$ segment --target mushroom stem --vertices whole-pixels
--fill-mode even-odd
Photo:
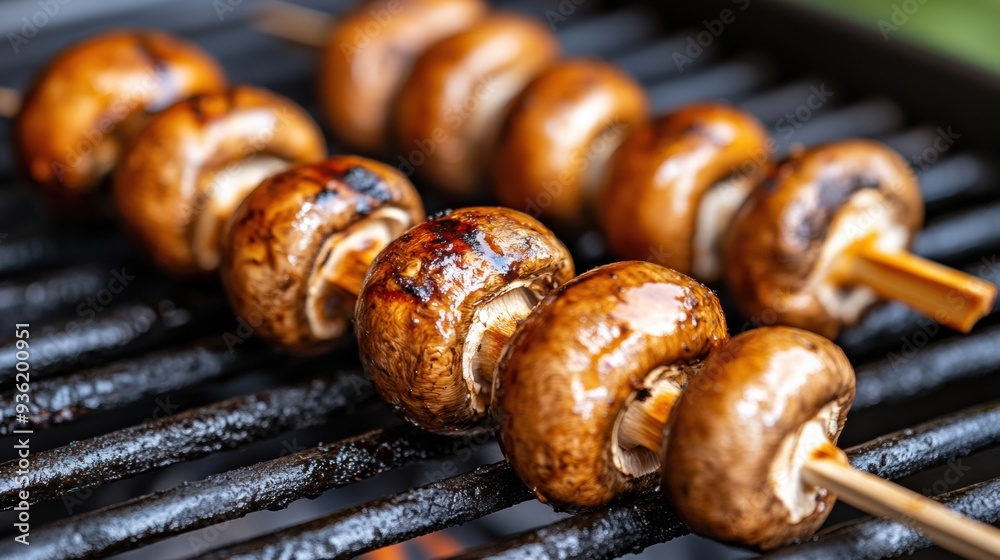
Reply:
[[[321,48],[325,45],[330,29],[336,22],[336,18],[324,12],[277,0],[273,0],[261,8],[255,15],[255,26],[266,34],[312,48]]]
[[[662,391],[652,395],[641,402],[633,402],[622,417],[619,427],[619,445],[624,449],[630,449],[640,446],[644,447],[655,453],[659,453],[663,434],[663,429],[674,403],[679,396],[680,392]]]
[[[828,489],[836,493],[839,499],[870,514],[890,518],[914,527],[943,548],[967,558],[978,559],[1000,558],[1000,530],[988,525],[966,517],[931,499],[893,483],[851,467],[844,452],[829,442],[815,450],[802,467],[803,483]]]
[[[877,248],[872,237],[853,243],[839,258],[834,269],[833,280],[841,284],[858,284],[868,286],[882,298],[900,301],[922,314],[956,330],[968,333],[978,320],[991,311],[996,297],[996,286],[978,278],[919,257],[908,252],[884,253]]]
[[[0,87],[0,117],[7,118],[12,118],[16,116],[20,108],[22,97],[19,91],[10,88]]]

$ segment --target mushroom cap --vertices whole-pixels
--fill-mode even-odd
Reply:
[[[213,271],[218,265],[222,225],[246,194],[266,177],[296,163],[319,160],[325,153],[325,142],[319,129],[306,112],[291,100],[265,90],[248,86],[237,86],[222,92],[200,95],[178,103],[152,117],[146,127],[137,135],[114,175],[115,200],[122,219],[161,268],[177,276],[197,276]]]
[[[397,99],[395,124],[401,162],[409,165],[436,187],[453,196],[469,198],[480,180],[498,134],[503,117],[510,103],[529,81],[556,59],[560,49],[557,39],[549,29],[533,18],[509,14],[495,13],[481,19],[469,29],[435,43],[418,58]]]
[[[432,43],[467,28],[487,10],[486,4],[481,0],[375,0],[362,3],[336,24],[323,51],[319,74],[320,102],[332,130],[349,146],[372,154],[386,152],[387,124],[391,105],[416,58]]]
[[[855,393],[855,375],[845,355],[835,344],[817,334],[786,327],[765,327],[741,333],[708,357],[701,374],[692,380],[675,404],[666,426],[662,449],[662,486],[682,521],[694,531],[719,540],[762,549],[773,548],[810,535],[817,530],[829,514],[836,497],[824,489],[804,487],[797,468],[812,449],[824,441],[836,443]]]
[[[718,270],[712,263],[698,263],[699,259],[721,261],[719,242],[722,231],[763,172],[763,164],[769,157],[769,136],[755,118],[743,110],[721,103],[705,103],[692,105],[661,117],[634,132],[613,156],[608,177],[599,191],[596,205],[603,230],[614,253],[623,258],[650,260],[709,282],[717,280]],[[732,199],[710,207],[702,206],[707,194],[724,184],[735,191],[722,195]],[[695,243],[700,228],[707,237],[704,249]]]
[[[643,87],[616,67],[606,62],[591,60],[570,60],[554,65],[537,76],[515,100],[501,130],[493,165],[493,178],[497,196],[506,207],[523,208],[529,213],[564,224],[583,223],[591,209],[593,196],[606,170],[609,158],[631,131],[643,123],[648,113],[648,102]]]
[[[851,244],[874,235],[876,247],[890,254],[907,248],[923,221],[923,203],[918,182],[904,160],[887,146],[869,140],[851,140],[821,146],[795,154],[770,168],[735,216],[724,243],[727,282],[743,312],[767,322],[803,328],[834,338],[842,327],[856,323],[877,299],[873,291],[865,286],[840,287],[827,280],[838,256]]]
[[[362,362],[384,400],[408,421],[431,431],[456,434],[480,431],[488,425],[489,387],[479,386],[469,366],[472,360],[468,341],[479,311],[512,290],[531,290],[539,299],[574,276],[571,254],[555,235],[530,216],[505,208],[476,207],[457,210],[416,226],[390,244],[372,264],[359,297],[355,318]]]
[[[335,156],[325,161],[296,166],[269,178],[246,197],[234,214],[223,252],[222,279],[234,311],[253,326],[255,335],[295,353],[312,353],[329,348],[348,332],[359,285],[340,290],[324,284],[323,267],[338,243],[342,244],[349,233],[378,220],[395,220],[388,231],[400,232],[425,219],[420,197],[410,182],[393,167],[358,156]],[[318,307],[309,305],[311,297],[318,300]]]
[[[583,274],[547,296],[519,326],[506,349],[498,370],[494,412],[501,415],[502,447],[512,467],[541,500],[564,506],[599,507],[620,495],[652,487],[655,477],[633,477],[617,466],[613,452],[619,417],[651,371],[664,366],[686,365],[703,358],[727,339],[726,323],[720,303],[712,291],[689,277],[650,262],[628,261],[603,266]]]
[[[192,95],[220,90],[225,87],[225,74],[213,58],[194,44],[161,32],[149,31],[117,31],[75,44],[55,56],[35,79],[25,95],[15,123],[17,158],[24,175],[60,208],[79,212],[79,202],[106,177],[149,114]]]

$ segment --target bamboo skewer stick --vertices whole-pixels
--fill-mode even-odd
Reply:
[[[19,91],[5,87],[0,87],[0,117],[7,118],[12,118],[16,116],[20,108],[22,97]]]
[[[976,322],[991,311],[996,297],[997,288],[992,284],[970,275],[922,258],[905,251],[889,254],[880,251],[869,238],[856,243],[839,258],[834,273],[834,282],[868,286],[884,299],[900,301],[924,315],[961,332],[969,332]]]
[[[263,7],[256,13],[255,24],[264,33],[312,48],[322,48],[325,44],[331,28],[337,19],[333,16],[320,11],[278,0],[274,0]]]
[[[804,464],[802,472],[803,480],[808,484],[826,488],[836,493],[839,499],[870,514],[899,521],[917,529],[943,548],[967,558],[984,560],[1000,558],[1000,530],[981,522],[965,517],[936,501],[898,485],[852,467],[843,451],[830,444],[817,450]]]

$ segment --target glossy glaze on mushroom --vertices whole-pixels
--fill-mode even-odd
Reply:
[[[383,399],[408,421],[431,431],[456,434],[480,431],[489,426],[489,407],[496,363],[514,328],[548,292],[572,278],[574,271],[569,250],[547,229],[528,215],[509,209],[481,207],[457,210],[416,226],[390,244],[373,262],[359,297],[355,318],[362,361]]]
[[[369,264],[385,245],[424,218],[422,203],[413,185],[393,167],[357,156],[335,156],[325,161],[297,166],[269,178],[250,193],[236,211],[224,248],[222,280],[235,312],[253,325],[255,335],[295,353],[314,353],[331,347],[350,331],[356,297]]]
[[[87,195],[104,180],[151,113],[162,110],[174,102],[196,94],[218,91],[225,87],[225,74],[213,58],[193,44],[164,33],[151,31],[119,31],[102,35],[71,46],[54,57],[36,78],[26,93],[14,126],[16,159],[25,177],[42,190],[58,209],[80,213],[82,203],[92,203]]]
[[[608,159],[634,129],[644,122],[649,107],[643,87],[610,63],[593,60],[570,60],[554,65],[535,78],[514,102],[503,126],[494,159],[492,175],[497,197],[505,206],[520,209],[558,224],[582,224],[591,212],[594,194],[607,169]]]
[[[583,274],[547,296],[521,324],[510,341],[498,369],[494,411],[499,415],[504,453],[518,474],[540,499],[561,506],[599,507],[619,496],[655,486],[654,474],[659,468],[659,450],[663,425],[679,392],[701,368],[702,361],[728,337],[721,305],[712,291],[687,276],[651,263],[631,261],[603,266]]]
[[[695,532],[727,542],[762,549],[773,548],[812,535],[826,519],[837,497],[824,489],[802,483],[802,464],[816,450],[837,442],[855,393],[855,373],[843,352],[829,340],[812,333],[785,327],[764,327],[738,335],[708,357],[699,376],[692,380],[675,404],[666,426],[662,450],[662,487],[682,521]]]
[[[387,131],[391,110],[391,105],[417,57],[434,42],[468,28],[486,12],[488,6],[481,0],[374,0],[361,3],[347,15],[338,19],[323,51],[319,75],[320,101],[333,132],[350,147],[372,155],[387,151]]]
[[[176,104],[156,115],[135,139],[114,176],[115,198],[121,217],[158,265],[169,273],[180,276],[200,275],[216,270],[220,259],[219,249],[226,221],[247,193],[267,177],[296,163],[320,160],[325,153],[325,142],[319,129],[304,110],[288,99],[255,87],[237,86],[224,92],[202,95]]]
[[[548,28],[533,18],[509,14],[495,13],[481,19],[469,29],[435,43],[420,56],[400,93],[395,114],[395,127],[400,153],[400,168],[411,168],[436,187],[451,195],[468,198],[481,180],[486,163],[493,152],[496,137],[509,104],[535,76],[555,60],[560,49],[557,39]]]
[[[967,332],[992,307],[997,287],[985,281],[915,256],[906,251],[923,219],[923,204],[917,180],[902,158],[885,145],[871,141],[853,139],[800,152],[773,166],[739,211],[726,237],[727,279],[737,301],[746,313],[760,319],[768,315],[777,323],[808,329],[832,338],[844,327],[854,325],[880,299],[896,299],[951,327]]]
[[[613,156],[610,173],[597,196],[597,209],[601,225],[612,251],[620,257],[653,261],[707,282],[717,282],[725,265],[721,253],[721,239],[733,216],[762,175],[772,141],[754,117],[740,109],[719,103],[705,103],[691,105],[659,118],[636,131]]]

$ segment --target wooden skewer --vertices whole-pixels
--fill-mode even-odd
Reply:
[[[11,88],[0,87],[0,117],[8,118],[12,118],[16,116],[20,108],[21,100],[21,93]]]
[[[256,13],[255,24],[260,30],[270,35],[313,48],[322,48],[326,43],[331,28],[337,19],[333,16],[320,11],[278,0],[274,0],[264,6]]]
[[[900,301],[924,315],[952,328],[964,332],[970,331],[977,321],[992,310],[997,291],[996,285],[906,252],[887,254],[877,249],[872,237],[855,243],[838,259],[834,273],[834,281],[843,284],[865,285],[872,288],[881,298]]]
[[[917,529],[943,548],[967,558],[984,560],[1000,558],[1000,531],[994,527],[961,515],[938,502],[898,485],[854,468],[850,465],[844,452],[831,444],[827,444],[816,451],[803,465],[803,480],[808,484],[828,489],[836,493],[839,499],[870,514],[900,521]]]

